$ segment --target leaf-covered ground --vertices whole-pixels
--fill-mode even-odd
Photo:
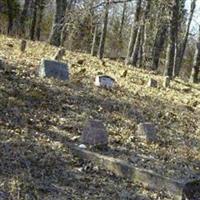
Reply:
[[[126,160],[139,167],[151,169],[164,176],[176,179],[186,179],[200,176],[200,85],[189,84],[177,79],[172,82],[170,89],[163,89],[162,84],[162,77],[146,70],[138,69],[126,66],[119,62],[106,59],[103,62],[86,54],[67,52],[62,61],[70,63],[70,81],[64,82],[51,79],[41,79],[37,77],[36,70],[42,58],[52,58],[58,49],[45,43],[29,42],[25,53],[19,52],[20,40],[10,38],[0,35],[0,56],[6,63],[0,72],[0,198],[20,199],[138,199],[137,194],[143,195],[151,199],[173,199],[167,192],[148,191],[141,186],[116,177],[96,167],[88,170],[84,163],[79,159],[73,156],[67,146],[65,142],[79,143],[79,139],[86,120],[90,118],[101,119],[106,126],[109,136],[109,150],[105,153]],[[160,140],[159,144],[151,145],[140,141],[135,133],[137,125],[141,121],[154,123],[157,127]],[[94,77],[99,74],[106,74],[116,78],[118,85],[113,91],[96,88],[94,84]],[[145,87],[150,76],[159,82],[159,88],[151,88]],[[127,77],[122,76],[127,69]]]

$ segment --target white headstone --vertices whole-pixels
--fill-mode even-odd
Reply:
[[[109,88],[107,89],[113,88],[115,84],[115,80],[111,77],[106,75],[100,75],[102,76],[97,76],[95,79],[95,85],[99,87],[100,87]]]

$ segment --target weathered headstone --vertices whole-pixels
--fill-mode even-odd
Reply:
[[[68,80],[69,78],[69,72],[68,65],[64,63],[56,61],[43,59],[41,62],[41,64],[38,70],[39,76],[43,78],[43,77],[52,78],[50,77],[62,80]]]
[[[61,60],[65,54],[65,50],[66,49],[62,48],[58,50],[54,56],[54,60]]]
[[[147,85],[148,87],[152,87],[156,88],[158,84],[156,80],[151,78],[150,78]]]
[[[148,143],[156,143],[158,140],[157,131],[155,125],[151,123],[147,122],[145,123],[140,123],[137,128],[137,132],[136,130],[137,135],[140,139],[144,140]]]
[[[81,140],[82,143],[87,145],[102,147],[106,147],[108,143],[108,135],[105,127],[104,126],[102,121],[98,120],[89,120],[86,125],[82,133]]]
[[[20,46],[21,53],[22,52],[24,52],[26,50],[27,42],[26,40],[22,40]]]
[[[105,75],[99,75],[101,76],[96,76],[95,81],[95,85],[99,87],[103,87],[109,89],[113,88],[115,85],[115,81],[112,77]]]
[[[200,200],[200,178],[199,180],[195,180],[186,184],[183,190],[183,193],[182,200]]]
[[[163,83],[163,87],[166,88],[170,87],[170,77],[169,76],[165,76],[164,79]]]

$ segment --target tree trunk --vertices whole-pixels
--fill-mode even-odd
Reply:
[[[7,0],[7,7],[8,11],[7,9],[8,13],[7,11],[8,15],[8,23],[7,30],[7,34],[11,34],[13,30],[13,23],[14,19],[13,12],[13,7],[12,0]]]
[[[140,44],[142,31],[142,27],[139,27],[137,34],[137,35],[134,47],[131,58],[130,62],[133,66],[137,66],[138,56],[139,56]]]
[[[96,51],[95,51],[97,39],[98,29],[98,24],[96,24],[95,27],[93,35],[93,39],[91,51],[91,55],[94,56],[96,55]]]
[[[174,73],[174,77],[175,76],[179,75],[180,69],[181,69],[184,56],[187,43],[189,34],[190,28],[194,13],[196,6],[196,0],[193,0],[191,4],[190,16],[189,19],[186,31],[183,42],[182,43],[180,46],[180,51],[177,58],[177,63],[175,67]]]
[[[38,5],[38,0],[35,0],[33,4],[33,13],[31,25],[30,32],[30,39],[33,40],[35,39],[35,34],[37,19],[37,11],[38,7],[37,3]]]
[[[128,49],[127,57],[126,60],[126,64],[129,64],[130,58],[133,52],[134,47],[138,32],[138,28],[140,19],[141,10],[142,0],[137,0],[136,5],[136,10],[133,23],[131,33]]]
[[[50,35],[49,42],[50,44],[56,46],[60,46],[61,44],[61,35],[64,24],[65,18],[65,14],[67,3],[67,1],[65,0],[56,0],[56,9],[55,13],[54,20],[52,27],[52,30]]]
[[[152,62],[151,69],[153,70],[157,70],[159,66],[160,56],[163,50],[167,34],[168,25],[164,23],[163,23],[159,29],[158,30],[156,34],[155,40],[154,43],[152,50]]]
[[[122,38],[123,31],[124,25],[125,16],[126,10],[126,6],[127,2],[124,2],[123,7],[123,9],[121,21],[119,31],[119,35],[120,41]]]
[[[38,11],[39,9],[38,13],[39,11],[38,18],[38,19],[36,31],[36,36],[37,40],[40,40],[41,32],[41,27],[44,14],[45,2],[44,0],[40,0],[38,7],[39,8]]]
[[[199,72],[200,68],[200,25],[199,28],[199,36],[198,41],[196,45],[196,51],[195,53],[193,65],[191,73],[190,80],[192,83],[197,83],[198,81]]]
[[[104,54],[104,50],[106,38],[107,32],[108,19],[109,11],[109,0],[106,0],[106,2],[104,14],[104,19],[103,23],[101,36],[100,41],[98,55],[99,59],[102,59]]]
[[[25,35],[26,31],[25,26],[26,28],[25,23],[26,19],[27,19],[29,7],[32,2],[31,0],[25,0],[23,7],[23,9],[21,13],[20,20],[20,35],[23,36]]]
[[[148,53],[147,48],[147,20],[149,19],[149,15],[151,7],[152,0],[146,0],[146,5],[145,10],[142,21],[141,30],[141,42],[140,49],[141,47],[140,53],[141,51],[140,60],[140,66],[145,66],[147,58],[147,55],[146,54]]]
[[[167,50],[166,63],[164,75],[167,76],[171,77],[169,78],[171,79],[173,75],[173,71],[175,64],[175,58],[176,48],[178,32],[178,22],[179,12],[177,12],[179,9],[179,0],[173,0],[172,10],[171,21],[170,19],[169,36],[169,42]]]

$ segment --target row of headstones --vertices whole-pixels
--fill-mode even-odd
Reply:
[[[65,54],[65,50],[64,48],[60,48],[56,53],[53,58],[53,60],[49,60],[43,59],[39,68],[38,71],[40,77],[51,77],[56,78],[62,80],[68,80],[69,78],[69,67],[67,64],[60,62],[59,62]],[[95,80],[95,85],[101,87],[109,88],[109,89],[114,87],[116,82],[114,78],[111,77],[106,75],[101,75],[103,76],[97,76]],[[150,78],[147,85],[149,87],[157,87],[158,85],[157,81],[151,78]],[[27,41],[22,39],[20,47],[21,52],[23,52],[25,51],[27,46]],[[163,87],[165,87],[165,88],[170,86],[170,78],[166,76],[165,78],[164,76]]]
[[[108,143],[108,134],[106,129],[102,121],[100,120],[89,120],[86,124],[83,130],[80,141],[81,143],[82,144],[78,147],[85,148],[88,146],[97,147],[107,147]],[[137,125],[136,135],[140,141],[148,143],[157,143],[159,140],[158,133],[157,135],[157,130],[154,124],[152,123],[141,123]]]

